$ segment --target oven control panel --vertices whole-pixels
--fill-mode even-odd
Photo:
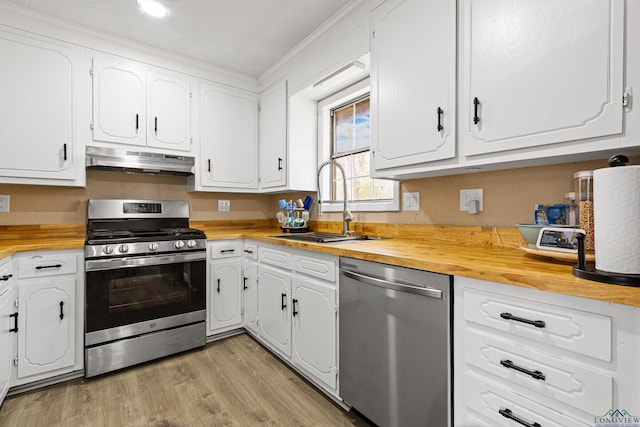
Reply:
[[[85,246],[85,258],[94,258],[120,256],[125,256],[161,253],[174,253],[182,251],[206,251],[206,239],[192,239],[187,241],[177,240],[166,241],[144,242],[127,243],[119,244],[89,245]]]

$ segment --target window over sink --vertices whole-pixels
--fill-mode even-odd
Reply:
[[[399,211],[399,182],[389,180],[375,179],[370,176],[370,136],[371,122],[369,88],[369,79],[365,79],[346,88],[318,102],[319,133],[318,137],[319,155],[319,163],[331,159],[343,166],[346,175],[349,206],[352,211]],[[332,164],[328,172],[322,172],[320,184],[323,195],[330,193],[330,197],[324,197],[322,211],[341,211],[343,207],[343,187],[342,176]]]

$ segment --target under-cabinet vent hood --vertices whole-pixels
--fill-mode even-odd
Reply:
[[[87,147],[86,154],[86,166],[87,170],[94,170],[118,172],[186,176],[193,174],[195,159],[187,156],[142,152],[96,147]]]

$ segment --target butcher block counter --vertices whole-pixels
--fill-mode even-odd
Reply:
[[[436,226],[414,225],[354,224],[358,234],[383,237],[382,239],[328,244],[300,242],[272,237],[283,234],[278,227],[265,226],[265,222],[253,222],[248,224],[208,222],[192,222],[191,227],[203,229],[209,240],[236,239],[240,238],[406,267],[536,289],[563,294],[640,307],[640,288],[612,285],[576,278],[572,273],[572,263],[531,255],[519,249],[521,242],[516,228]],[[84,248],[84,225],[50,226],[0,226],[0,260],[17,252]],[[328,223],[322,227],[313,227],[318,231],[338,232],[340,224]]]

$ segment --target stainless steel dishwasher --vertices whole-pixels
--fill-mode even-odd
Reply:
[[[443,427],[451,425],[451,276],[341,257],[339,289],[339,343],[340,395],[350,405],[379,426],[418,426]]]

